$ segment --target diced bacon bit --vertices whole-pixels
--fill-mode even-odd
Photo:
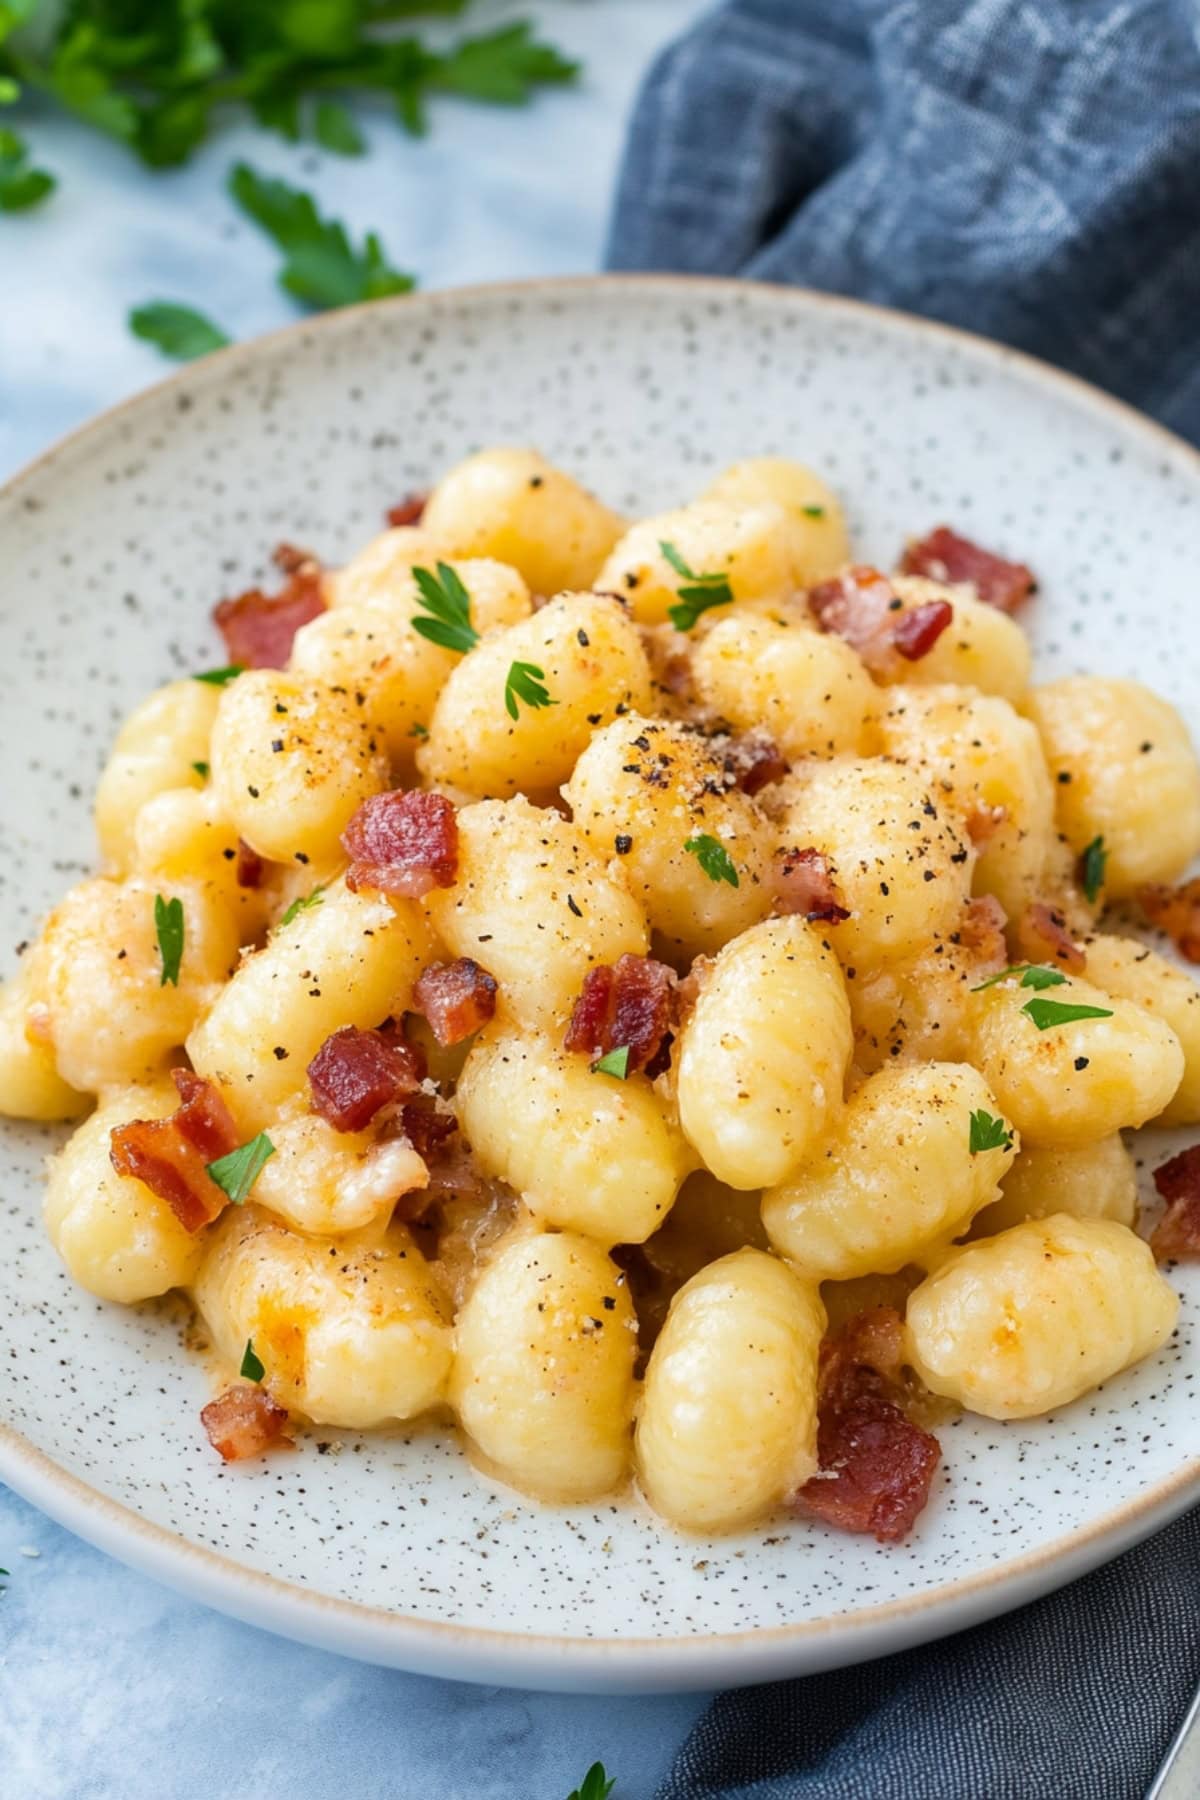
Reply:
[[[999,901],[992,894],[971,899],[964,910],[962,921],[953,936],[963,947],[973,952],[982,969],[989,965],[997,971],[1008,966],[1009,960],[1005,935],[1006,915]]]
[[[377,1030],[346,1026],[329,1035],[307,1067],[314,1108],[338,1132],[364,1131],[382,1108],[417,1093],[426,1074],[425,1060],[419,1048]]]
[[[319,568],[319,559],[310,551],[282,540],[271,552],[271,559],[277,568],[285,575],[290,577],[306,569]]]
[[[297,631],[325,611],[321,566],[316,559],[283,544],[276,550],[276,559],[287,574],[286,583],[278,595],[269,595],[257,587],[218,603],[212,616],[224,639],[230,663],[249,668],[286,668]]]
[[[675,652],[663,659],[659,673],[659,686],[676,698],[686,698],[691,694],[693,683],[693,673],[691,660],[689,654]]]
[[[800,914],[811,922],[838,923],[848,918],[850,913],[843,903],[843,896],[833,879],[827,858],[814,847],[783,849],[776,852],[772,870],[776,912],[780,914]]]
[[[399,502],[387,509],[385,516],[388,525],[394,528],[415,526],[421,523],[429,497],[427,492],[411,492],[403,497]]]
[[[414,985],[414,1009],[423,1014],[440,1046],[451,1046],[467,1038],[495,1015],[497,982],[491,974],[472,959],[459,958],[449,963],[435,963],[425,970]]]
[[[743,737],[733,739],[729,745],[728,758],[738,789],[750,796],[756,795],[765,787],[780,780],[788,774],[790,765],[776,744],[765,733],[751,732]]]
[[[194,1233],[213,1221],[227,1204],[227,1196],[208,1173],[207,1165],[239,1147],[238,1129],[218,1089],[191,1071],[179,1068],[171,1072],[182,1103],[168,1119],[130,1121],[111,1130],[109,1158],[120,1176],[140,1180],[169,1206],[185,1229]]]
[[[1151,1247],[1158,1261],[1200,1259],[1200,1143],[1179,1153],[1154,1171],[1154,1181],[1159,1194],[1167,1203],[1166,1210],[1150,1239]]]
[[[988,806],[984,805],[974,809],[967,817],[966,824],[967,832],[975,849],[983,850],[1008,817],[1007,808],[1002,805]]]
[[[650,1070],[662,1050],[674,1021],[675,972],[666,965],[648,957],[626,953],[613,965],[599,965],[588,972],[568,1026],[563,1047],[596,1058],[623,1047],[629,1047],[628,1070]]]
[[[800,1512],[846,1531],[870,1533],[881,1543],[896,1543],[908,1534],[927,1501],[941,1452],[938,1440],[906,1416],[900,1375],[903,1351],[903,1327],[899,1315],[889,1308],[878,1308],[855,1319],[822,1345],[819,1393],[818,1434],[819,1474],[798,1491],[792,1502]]]
[[[1138,904],[1149,921],[1169,936],[1182,956],[1192,963],[1200,963],[1200,877],[1194,877],[1176,887],[1154,884],[1142,886],[1137,895]]]
[[[1015,611],[1036,589],[1036,579],[1028,567],[1008,561],[966,539],[945,526],[939,526],[920,540],[911,541],[904,551],[901,566],[904,573],[924,576],[949,584],[971,584],[981,601],[1007,613]]]
[[[1053,963],[1073,974],[1082,974],[1087,966],[1086,952],[1072,937],[1063,913],[1041,902],[1035,902],[1027,906],[1016,925],[1015,934],[1018,951],[1031,962],[1045,962],[1048,948]]]
[[[237,885],[243,888],[256,889],[261,885],[264,868],[264,861],[245,840],[239,837],[237,843],[237,851],[235,868]]]
[[[458,830],[455,806],[444,795],[420,790],[397,790],[370,797],[358,807],[340,842],[351,860],[345,882],[354,892],[363,887],[398,896],[421,897],[438,887],[452,887],[458,870]]]
[[[930,652],[953,619],[953,608],[950,602],[941,599],[923,603],[901,613],[893,625],[892,637],[895,648],[901,657],[909,661],[918,661]]]
[[[415,1150],[430,1167],[431,1179],[430,1186],[434,1185],[433,1172],[439,1160],[448,1154],[448,1141],[458,1130],[457,1119],[450,1113],[439,1110],[435,1098],[426,1094],[420,1094],[406,1102],[400,1110],[400,1124]]]
[[[261,1386],[234,1385],[201,1410],[201,1419],[210,1442],[226,1462],[240,1461],[260,1455],[276,1444],[291,1443],[283,1434],[289,1416]]]

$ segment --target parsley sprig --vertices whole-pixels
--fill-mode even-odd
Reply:
[[[519,717],[518,701],[522,701],[533,711],[557,704],[544,684],[545,678],[544,669],[532,663],[514,660],[510,666],[506,679],[504,696],[506,711],[515,722]]]
[[[1014,1139],[1003,1118],[993,1116],[983,1109],[971,1111],[969,1130],[969,1149],[971,1156],[993,1149],[1009,1149]]]
[[[31,209],[48,196],[56,186],[56,178],[47,171],[32,165],[27,145],[16,132],[6,127],[0,127],[0,212],[14,213]],[[0,16],[5,9],[0,5]]]
[[[425,567],[414,567],[412,572],[419,592],[419,603],[432,617],[417,615],[411,620],[417,634],[442,647],[462,653],[470,650],[480,639],[470,620],[470,594],[455,569],[445,562],[438,561],[436,576]]]
[[[279,921],[279,928],[288,927],[301,912],[322,905],[326,884],[319,884],[306,895],[295,898],[289,905]]]
[[[607,1800],[615,1785],[615,1778],[608,1777],[603,1764],[597,1761],[588,1770],[580,1786],[568,1796],[566,1800]]]
[[[696,834],[686,840],[683,847],[685,851],[695,856],[702,870],[709,879],[715,882],[723,881],[736,888],[740,883],[737,869],[727,852],[717,839],[709,834]]]
[[[981,992],[1013,977],[1020,976],[1019,987],[1028,989],[1041,990],[1064,984],[1067,978],[1061,971],[1042,965],[1020,964],[1008,967],[972,988],[971,992]]]
[[[240,1376],[253,1382],[261,1382],[265,1373],[265,1366],[255,1352],[252,1338],[248,1339],[245,1348],[239,1371]]]
[[[681,631],[690,631],[701,615],[712,608],[732,603],[734,596],[726,576],[719,572],[695,573],[675,545],[667,540],[659,540],[659,548],[672,569],[688,584],[678,588],[678,602],[667,609],[673,624]]]
[[[226,1194],[232,1203],[239,1205],[244,1203],[266,1163],[275,1152],[275,1147],[266,1132],[260,1132],[246,1144],[207,1165],[207,1172],[213,1180]]]
[[[166,355],[178,361],[190,361],[227,346],[231,341],[227,334],[196,310],[178,303],[159,300],[134,309],[129,313],[129,326],[134,335],[157,346]]]
[[[1082,1004],[1075,1004],[1043,999],[1031,999],[1020,1010],[1029,1017],[1040,1032],[1079,1020],[1113,1017],[1111,1009]]]
[[[218,687],[224,687],[234,680],[245,671],[244,665],[235,664],[194,674],[192,678],[201,683]]]
[[[162,895],[156,895],[154,905],[154,921],[161,962],[160,986],[170,984],[178,988],[185,938],[185,919],[182,899],[176,896],[167,901]]]
[[[596,1060],[591,1066],[591,1072],[606,1074],[622,1081],[627,1078],[631,1050],[631,1046],[625,1045],[613,1049]]]
[[[260,175],[246,163],[238,163],[231,172],[228,189],[236,202],[276,243],[287,258],[278,278],[281,286],[304,303],[317,308],[333,308],[411,291],[415,277],[391,268],[376,233],[367,233],[362,250],[355,250],[342,223],[321,217],[311,196],[281,180]]]
[[[1104,884],[1106,867],[1109,855],[1102,835],[1093,839],[1085,848],[1080,857],[1079,868],[1081,885],[1089,903],[1095,903]]]

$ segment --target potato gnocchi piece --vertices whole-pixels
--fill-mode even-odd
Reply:
[[[800,784],[780,820],[780,842],[786,847],[814,847],[824,855],[849,916],[830,928],[829,940],[842,962],[859,967],[903,959],[918,954],[933,939],[954,930],[969,896],[975,855],[964,826],[951,807],[938,803],[920,774],[902,765],[877,759],[869,761],[842,761],[813,769]]]
[[[985,1076],[1002,1109],[1029,1144],[1055,1149],[1086,1145],[1123,1128],[1139,1126],[1162,1112],[1179,1088],[1185,1061],[1178,1037],[1162,1019],[1081,979],[1068,979],[1043,993],[1021,986],[1015,976],[971,996],[968,1030],[972,1047],[971,1059]],[[1031,1005],[1098,1007],[1105,1015],[1058,1023],[1041,1030],[1024,1008]]]
[[[230,915],[240,944],[250,944],[260,935],[268,919],[273,900],[273,872],[264,868],[258,886],[242,886],[238,879],[238,833],[223,814],[213,788],[171,788],[155,795],[141,807],[134,825],[133,869],[139,876],[160,881],[198,880]],[[304,871],[304,880],[311,883],[311,877]]]
[[[0,1116],[49,1122],[73,1119],[88,1108],[88,1097],[71,1087],[58,1072],[53,1046],[49,1038],[49,1016],[44,994],[44,948],[37,944],[25,953],[15,974],[0,987]]]
[[[850,558],[850,545],[842,508],[831,488],[814,471],[789,459],[764,457],[742,460],[725,470],[700,498],[705,501],[713,501],[739,508],[774,504],[783,509],[793,527],[793,550],[796,579],[804,587],[833,576]]]
[[[944,796],[969,821],[993,814],[995,825],[981,845],[974,878],[974,892],[995,894],[1010,917],[1015,919],[1030,902],[1041,898],[1054,832],[1054,794],[1038,734],[1004,699],[956,687],[907,685],[890,688],[880,723],[885,752],[921,771],[936,795]]]
[[[1138,1208],[1136,1167],[1118,1132],[1092,1143],[1064,1149],[1024,1147],[1002,1181],[1000,1196],[976,1217],[971,1235],[987,1238],[1029,1219],[1042,1219],[1061,1212],[1076,1218],[1107,1218],[1130,1228],[1135,1226]]]
[[[356,1132],[338,1131],[310,1107],[307,1095],[298,1092],[282,1104],[269,1129],[274,1152],[257,1177],[253,1190],[255,1203],[300,1233],[332,1237],[363,1230],[390,1217],[398,1198],[427,1186],[428,1171],[424,1161],[404,1136],[378,1142],[374,1128]]]
[[[868,753],[876,747],[875,719],[880,703],[878,692],[857,653],[837,636],[819,633],[808,623],[738,611],[718,620],[696,646],[692,660],[696,685],[706,707],[739,732],[762,726],[788,758]]]
[[[366,710],[380,727],[394,770],[412,774],[418,745],[426,732],[440,691],[461,660],[460,653],[427,640],[415,627],[414,620],[431,617],[421,606],[418,586],[410,571],[404,579],[395,578],[375,598],[345,601],[316,618],[296,633],[290,665],[293,671],[366,696]],[[469,593],[469,617],[473,628],[483,636],[529,617],[531,604],[528,591],[518,572],[491,561],[465,561],[452,565]],[[436,573],[436,559],[427,566]]]
[[[931,1244],[963,1234],[977,1212],[998,1197],[1000,1180],[1016,1155],[1016,1141],[982,1076],[965,1064],[936,1063],[880,1070],[853,1093],[832,1132],[786,1183],[763,1194],[763,1221],[772,1245],[802,1276],[817,1282],[899,1271]],[[1008,1136],[994,1147],[972,1150],[972,1115],[982,1113]]]
[[[1062,1407],[1163,1346],[1174,1328],[1180,1302],[1156,1267],[1149,1246],[1119,1222],[1058,1214],[1023,1224],[955,1252],[913,1292],[908,1304],[906,1333],[912,1366],[930,1389],[992,1419],[1033,1417]]]
[[[43,936],[44,1001],[48,1011],[48,1029],[59,1075],[72,1086],[88,1093],[143,1080],[158,1071],[219,993],[238,960],[238,933],[231,914],[204,884],[133,877],[120,882],[98,877],[73,887],[49,918]],[[182,904],[184,937],[177,985],[163,980],[164,968],[156,924],[156,898]]]
[[[583,1500],[606,1494],[620,1482],[629,1464],[636,1323],[625,1279],[598,1243],[572,1232],[523,1234],[504,1243],[482,1270],[458,1318],[450,1399],[468,1437],[490,1469],[519,1489],[544,1500]]]
[[[263,1384],[278,1403],[318,1424],[359,1430],[418,1416],[443,1401],[453,1355],[449,1314],[436,1282],[406,1227],[393,1223],[379,1240],[372,1233],[362,1242],[347,1234],[333,1240],[299,1236],[254,1204],[227,1208],[209,1234],[209,1246],[195,1283],[195,1298],[221,1357],[238,1368],[248,1340],[265,1369]]]
[[[600,963],[614,964],[622,953],[645,954],[649,935],[641,908],[621,883],[613,879],[588,847],[580,831],[551,809],[541,810],[519,796],[507,801],[485,801],[464,807],[458,814],[459,860],[457,880],[452,888],[434,890],[425,902],[435,930],[452,955],[472,958],[484,965],[499,983],[498,1012],[524,1026],[548,1029],[566,1023],[588,970]]]
[[[727,1531],[755,1520],[808,1480],[816,1470],[817,1359],[826,1318],[817,1291],[777,1260],[754,1249],[742,1249],[706,1266],[677,1293],[650,1360],[636,1433],[636,1463],[640,1485],[654,1510],[678,1527],[698,1531]]]
[[[624,521],[571,478],[531,449],[498,448],[480,452],[457,465],[436,485],[427,503],[421,526],[450,556],[492,558],[517,568],[534,594],[550,597],[564,590],[588,589],[624,528]]]
[[[249,1135],[270,1128],[283,1101],[305,1087],[307,1065],[329,1034],[349,1023],[366,1029],[410,1007],[415,979],[434,957],[434,942],[418,904],[363,891],[355,895],[339,881],[325,892],[320,904],[300,911],[289,924],[278,926],[264,948],[246,957],[186,1042],[195,1071],[227,1086],[230,1106]]]
[[[99,1298],[131,1305],[191,1283],[203,1255],[204,1235],[187,1232],[167,1205],[139,1180],[119,1175],[110,1160],[111,1130],[134,1119],[160,1119],[174,1112],[180,1100],[172,1081],[160,1079],[151,1086],[122,1087],[110,1094],[50,1161],[44,1211],[47,1234],[74,1281]]]
[[[550,794],[568,777],[595,730],[621,714],[647,707],[651,693],[650,667],[637,631],[618,604],[607,596],[573,594],[560,596],[527,620],[480,643],[456,664],[432,713],[428,740],[416,758],[426,780],[483,796],[506,798],[518,792]],[[509,685],[511,672],[518,662],[538,672],[533,679],[549,698],[536,706]]]
[[[1191,977],[1139,940],[1104,934],[1088,938],[1086,948],[1088,977],[1099,989],[1132,1003],[1164,1021],[1178,1037],[1185,1060],[1183,1079],[1155,1122],[1163,1126],[1185,1126],[1200,1123],[1200,988]]]
[[[1023,707],[1040,734],[1054,781],[1059,826],[1077,854],[1099,835],[1108,855],[1104,883],[1109,900],[1132,895],[1142,883],[1175,881],[1200,850],[1200,768],[1185,725],[1174,707],[1135,680],[1079,675],[1032,689]]]
[[[416,565],[432,567],[445,553],[423,527],[395,527],[376,536],[341,568],[326,572],[324,584],[326,604],[329,609],[380,603],[386,605],[394,601],[407,606],[415,587],[411,572]]]
[[[702,499],[684,508],[637,522],[616,544],[595,581],[595,588],[625,596],[639,624],[661,624],[680,601],[680,589],[694,585],[671,564],[661,545],[668,542],[695,576],[724,576],[735,601],[784,600],[804,585],[801,577],[803,533],[780,505],[770,501],[754,504]]]
[[[551,1040],[491,1027],[478,1037],[468,1057],[457,1088],[456,1107],[463,1131],[482,1170],[515,1188],[537,1220],[555,1229],[579,1232],[606,1245],[642,1242],[663,1223],[693,1159],[649,1080],[637,1073],[624,1080],[591,1071],[587,1056],[563,1051]]]
[[[695,729],[634,714],[597,732],[562,790],[576,825],[597,857],[616,858],[620,876],[639,901],[668,954],[684,964],[698,953],[714,952],[732,936],[765,916],[773,903],[769,876],[772,841],[767,822],[755,803],[733,786],[721,757]],[[738,882],[713,878],[688,843],[711,837],[731,862]]]
[[[899,659],[893,668],[881,671],[876,677],[885,685],[961,685],[1018,704],[1028,689],[1033,655],[1026,632],[1009,614],[972,596],[963,586],[947,586],[922,576],[889,576],[904,613],[936,601],[948,602],[953,608],[953,618],[931,648],[914,661]]]
[[[838,963],[816,929],[797,917],[765,920],[729,943],[715,960],[693,1010],[677,1038],[677,1096],[683,1132],[710,1171],[733,1188],[748,1189],[780,1184],[799,1168],[840,1113],[852,1045],[849,1005]]]
[[[121,727],[98,785],[95,800],[95,821],[103,863],[109,872],[123,876],[133,867],[135,821],[144,803],[166,789],[202,787],[206,776],[195,765],[208,762],[210,738],[221,694],[214,685],[193,679],[181,679],[156,690],[132,712]]]
[[[381,731],[352,690],[267,669],[247,671],[222,691],[210,749],[213,788],[222,811],[242,838],[262,857],[279,862],[325,860],[337,855],[341,833],[363,800],[387,787],[388,768]]]
[[[972,989],[996,972],[997,960],[970,942],[961,922],[947,937],[935,939],[912,959],[853,972],[847,966],[847,988],[854,1028],[854,1063],[860,1073],[868,1075],[885,1066],[935,1060],[970,1061],[973,1043],[969,1027]]]

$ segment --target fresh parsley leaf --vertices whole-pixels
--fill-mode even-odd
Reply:
[[[1011,1146],[1013,1139],[1002,1118],[992,1116],[986,1110],[980,1109],[970,1113],[969,1150],[972,1155],[994,1149],[1006,1149]]]
[[[496,104],[516,106],[528,103],[535,85],[573,82],[579,71],[579,64],[562,57],[556,50],[533,39],[534,27],[527,21],[519,21],[484,35],[464,40],[438,60],[431,74],[431,84],[447,92]]]
[[[589,1768],[581,1785],[568,1796],[566,1800],[607,1800],[615,1785],[615,1778],[609,1778],[602,1763],[596,1762]]]
[[[248,1339],[245,1348],[239,1372],[241,1377],[257,1383],[262,1381],[265,1371],[264,1365],[255,1352],[252,1339]]]
[[[291,902],[279,921],[279,927],[286,927],[302,912],[322,904],[325,891],[325,884],[319,884],[306,896],[299,896]]]
[[[55,177],[45,170],[30,166],[27,146],[18,134],[7,128],[0,128],[0,211],[12,213],[31,209],[52,192],[57,184]]]
[[[1079,865],[1081,885],[1090,904],[1095,902],[1104,884],[1106,867],[1109,853],[1104,844],[1104,839],[1102,835],[1093,839],[1082,852]]]
[[[532,711],[557,704],[544,684],[544,670],[535,664],[514,660],[510,666],[506,680],[504,697],[506,710],[514,722],[519,716],[518,701],[523,701]]]
[[[237,164],[231,174],[228,186],[235,201],[278,245],[287,258],[279,277],[282,287],[308,305],[318,308],[332,308],[410,291],[415,278],[390,268],[377,235],[368,232],[362,251],[354,249],[341,222],[321,218],[310,195],[278,179],[261,176],[245,163]]]
[[[158,946],[162,963],[160,986],[168,984],[178,987],[181,961],[184,947],[185,929],[183,902],[177,895],[168,901],[156,894],[154,906],[154,917]]]
[[[669,615],[676,628],[682,632],[692,629],[701,615],[709,609],[732,603],[734,596],[726,576],[718,572],[695,574],[675,545],[667,540],[659,540],[660,551],[674,571],[688,584],[678,588],[678,603],[668,608]]]
[[[804,516],[815,519],[820,519],[826,517],[826,508],[822,505],[806,505],[801,508]]]
[[[697,834],[685,840],[684,850],[695,855],[704,873],[714,882],[723,881],[736,888],[740,883],[737,869],[727,852],[717,839],[708,834]]]
[[[184,305],[164,301],[154,302],[132,310],[128,319],[129,327],[134,335],[157,346],[165,355],[179,361],[190,361],[227,346],[231,341],[227,334],[198,312]]]
[[[191,765],[194,772],[203,779],[207,779],[210,773],[210,766],[208,762],[204,761],[193,761]]]
[[[231,665],[226,667],[218,668],[194,674],[192,678],[197,681],[218,687],[224,687],[238,677],[245,669],[245,665]]]
[[[627,1079],[630,1054],[630,1045],[625,1045],[608,1052],[591,1065],[591,1072],[609,1075],[621,1080]]]
[[[1066,977],[1060,970],[1041,965],[1012,965],[972,988],[971,992],[979,992],[992,987],[1005,980],[1018,975],[1022,978],[1018,985],[1023,988],[1040,990],[1064,984]]]
[[[480,639],[470,620],[470,595],[458,574],[448,563],[438,561],[436,578],[427,568],[414,567],[412,572],[419,591],[419,603],[433,617],[413,616],[413,629],[429,641],[459,653],[469,651]]]
[[[317,142],[324,148],[336,154],[352,157],[361,156],[367,147],[353,117],[346,107],[335,101],[323,100],[317,106],[314,119],[314,134]]]
[[[425,725],[419,722],[415,722],[411,727],[408,735],[413,738],[420,740],[428,739],[429,735],[429,730]]]
[[[261,1132],[246,1144],[207,1165],[207,1172],[235,1205],[244,1203],[262,1169],[276,1150],[267,1133]]]
[[[1029,1016],[1039,1031],[1045,1030],[1077,1020],[1113,1017],[1111,1009],[1039,999],[1032,999],[1022,1007],[1021,1011]]]

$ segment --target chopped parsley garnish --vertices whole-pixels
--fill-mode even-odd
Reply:
[[[732,603],[734,596],[726,576],[719,572],[695,573],[675,545],[665,540],[659,540],[659,548],[672,569],[688,584],[678,588],[678,603],[668,608],[669,616],[679,631],[690,631],[704,612],[713,608]]]
[[[615,1785],[615,1778],[609,1778],[602,1763],[596,1762],[589,1769],[579,1787],[568,1796],[566,1800],[607,1800]]]
[[[544,685],[544,670],[537,665],[517,660],[511,664],[506,680],[504,697],[506,710],[514,722],[519,716],[518,701],[522,701],[533,711],[557,704]]]
[[[325,884],[318,884],[308,895],[298,897],[292,901],[279,921],[279,927],[286,927],[302,912],[322,904],[325,891]]]
[[[478,644],[479,636],[470,621],[470,595],[456,571],[448,564],[438,561],[436,576],[424,567],[414,567],[412,572],[419,591],[419,603],[432,617],[414,616],[412,622],[414,630],[425,639],[450,650],[464,653]]]
[[[363,155],[366,145],[351,113],[341,103],[326,99],[318,103],[314,117],[314,137],[322,147],[336,154],[353,157]]]
[[[970,1118],[969,1141],[970,1154],[974,1155],[989,1150],[1010,1148],[1013,1141],[1012,1136],[1002,1118],[992,1116],[984,1109],[972,1111]]]
[[[275,1147],[266,1132],[261,1132],[246,1144],[207,1165],[207,1172],[234,1204],[243,1204],[266,1163],[275,1152]]]
[[[428,739],[429,735],[428,727],[421,723],[416,721],[411,727],[408,735],[414,739],[423,740]]]
[[[162,301],[147,304],[131,311],[128,318],[129,328],[135,336],[155,345],[167,356],[177,361],[190,361],[227,346],[231,341],[227,334],[196,310],[181,304]]]
[[[1106,866],[1109,854],[1104,845],[1103,836],[1097,836],[1085,848],[1081,855],[1079,864],[1080,880],[1087,899],[1091,904],[1095,902],[1104,884]]]
[[[194,680],[218,687],[224,687],[237,678],[241,673],[245,672],[245,665],[239,665],[235,664],[198,673],[193,676]]]
[[[160,986],[168,984],[178,987],[185,935],[183,901],[177,895],[168,901],[156,894],[154,906],[154,918],[161,965]]]
[[[1112,1010],[1088,1005],[1072,1004],[1042,999],[1032,999],[1021,1010],[1030,1017],[1038,1030],[1042,1031],[1078,1020],[1113,1017]]]
[[[0,211],[11,213],[27,210],[37,205],[52,192],[57,184],[54,175],[30,164],[28,148],[20,135],[6,127],[0,127]],[[3,15],[13,9],[0,7],[0,38],[4,35]],[[4,93],[0,92],[0,104],[6,99]],[[0,75],[0,89],[4,78]]]
[[[630,1054],[630,1046],[626,1045],[614,1049],[601,1057],[591,1065],[591,1072],[602,1073],[623,1080],[627,1078]]]
[[[203,779],[207,779],[210,772],[210,766],[208,762],[204,761],[193,761],[191,765],[194,772]]]
[[[255,1352],[252,1339],[248,1338],[239,1371],[241,1377],[257,1383],[262,1381],[265,1371],[264,1365]]]
[[[279,179],[261,176],[246,163],[238,163],[229,176],[229,190],[234,200],[276,243],[287,259],[278,279],[283,289],[313,308],[332,308],[407,292],[414,286],[414,278],[389,266],[377,234],[367,233],[362,250],[354,249],[341,222],[321,217],[311,196]]]
[[[1046,966],[1025,964],[1008,967],[973,988],[972,992],[984,991],[1009,978],[1020,975],[1021,979],[1018,985],[1023,988],[1040,990],[1064,984],[1067,978],[1062,972]]]
[[[727,852],[717,839],[708,834],[697,834],[686,840],[684,846],[685,851],[695,856],[706,876],[714,882],[723,881],[736,888],[740,885],[738,872]]]
[[[801,510],[806,517],[817,519],[826,517],[826,508],[821,505],[804,505]]]

